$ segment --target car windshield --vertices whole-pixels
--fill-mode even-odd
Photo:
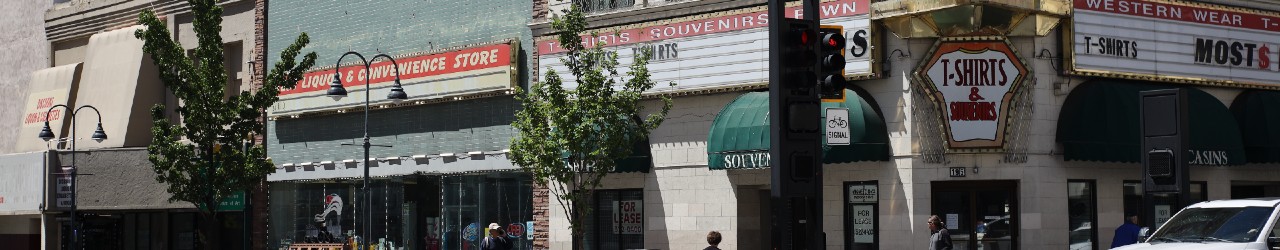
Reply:
[[[1188,241],[1203,242],[1250,242],[1255,241],[1272,211],[1271,207],[1229,207],[1225,208],[1188,208],[1179,213],[1167,222],[1151,237],[1151,241],[1166,240],[1184,242]]]

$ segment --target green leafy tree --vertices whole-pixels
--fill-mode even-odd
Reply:
[[[181,45],[173,40],[165,22],[159,19],[152,10],[143,10],[138,19],[146,28],[136,31],[135,36],[144,41],[144,51],[150,55],[158,69],[161,81],[180,101],[176,111],[181,120],[180,124],[173,123],[165,114],[163,104],[152,108],[153,128],[153,139],[148,148],[149,157],[159,182],[168,184],[168,192],[173,195],[169,200],[190,202],[197,205],[202,220],[199,224],[199,240],[204,249],[218,249],[220,225],[216,219],[218,202],[235,192],[252,188],[275,169],[266,155],[266,150],[260,145],[246,146],[265,126],[259,121],[263,110],[277,101],[280,88],[291,88],[314,63],[316,56],[314,52],[306,54],[300,63],[294,60],[310,40],[304,32],[281,53],[281,58],[270,71],[263,85],[255,90],[236,93],[227,98],[225,94],[227,75],[223,60],[223,44],[220,35],[223,9],[213,0],[189,0],[194,16],[193,25],[199,44],[190,57],[186,55]]]
[[[532,176],[538,186],[546,187],[558,200],[570,223],[572,235],[581,235],[584,228],[581,218],[590,218],[593,191],[599,186],[602,178],[614,169],[616,160],[630,156],[634,143],[647,139],[648,132],[661,124],[672,105],[670,97],[662,97],[663,104],[660,111],[640,119],[642,93],[654,87],[648,68],[649,50],[643,51],[636,56],[629,72],[621,75],[618,71],[618,53],[605,50],[603,42],[587,48],[581,37],[587,26],[584,13],[575,6],[563,16],[553,18],[552,25],[557,32],[560,46],[569,52],[562,61],[576,80],[578,87],[566,90],[563,86],[563,81],[555,71],[548,68],[544,81],[533,84],[527,92],[518,97],[523,106],[512,125],[520,134],[512,140],[511,160]],[[573,249],[581,249],[581,242],[574,236]]]

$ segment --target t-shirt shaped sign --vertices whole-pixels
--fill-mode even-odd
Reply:
[[[947,129],[949,146],[953,148],[979,148],[1002,147],[1004,141],[1003,137],[1009,103],[1028,71],[1005,41],[1001,40],[968,40],[950,39],[939,43],[931,58],[916,72],[919,83],[924,84],[929,93],[941,108]]]

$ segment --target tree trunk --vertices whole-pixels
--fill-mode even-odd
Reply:
[[[201,219],[198,224],[199,234],[199,240],[201,245],[201,249],[210,250],[221,250],[221,237],[220,233],[221,229],[221,224],[217,217],[216,213],[202,210],[200,213]]]

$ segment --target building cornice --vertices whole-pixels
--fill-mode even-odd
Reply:
[[[189,13],[190,7],[186,1],[156,0],[106,0],[104,1],[73,1],[56,5],[45,13],[45,28],[48,41],[54,43],[82,37],[108,30],[112,30],[137,24],[138,13],[144,9],[152,9],[160,16]],[[249,0],[222,0],[219,5],[224,6],[245,3],[253,3]]]

